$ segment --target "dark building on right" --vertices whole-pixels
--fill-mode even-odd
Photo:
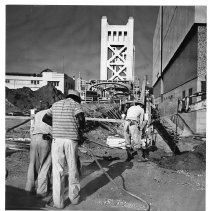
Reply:
[[[189,110],[179,113],[180,116],[193,132],[201,134],[206,133],[206,95],[204,94],[206,91],[206,67],[207,31],[207,6],[161,6],[160,8],[153,39],[153,91],[155,99],[155,102],[158,106],[162,116],[169,116],[177,113],[180,108],[180,101],[182,107],[189,106]]]

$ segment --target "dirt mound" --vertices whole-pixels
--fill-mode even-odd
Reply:
[[[19,112],[20,110],[21,109],[15,106],[10,102],[6,99],[5,103],[6,107],[6,109],[7,113],[14,112]]]
[[[206,142],[205,142],[201,144],[196,146],[195,148],[194,146],[194,152],[199,154],[204,158],[202,159],[206,160]]]
[[[195,152],[184,152],[180,155],[164,158],[160,161],[159,160],[159,165],[162,167],[175,170],[181,170],[192,171],[196,171],[205,170],[206,163],[205,162],[205,156],[199,153],[194,151]]]
[[[30,88],[26,87],[24,87],[20,89],[10,89],[6,87],[6,99],[12,104],[16,107],[20,109],[22,111],[28,110],[34,108],[38,108],[44,104],[47,103],[51,104],[59,100],[64,98],[64,96],[61,91],[57,90],[53,85],[49,84],[43,87],[42,87],[36,91],[32,91]],[[11,107],[10,111],[14,111]]]

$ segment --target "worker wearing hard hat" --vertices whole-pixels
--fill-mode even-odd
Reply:
[[[62,209],[64,208],[65,177],[64,172],[65,161],[67,161],[69,175],[68,179],[69,183],[69,197],[71,204],[75,205],[79,203],[80,197],[80,188],[79,173],[77,164],[78,160],[78,145],[81,140],[82,130],[85,126],[85,120],[84,113],[80,104],[81,100],[79,92],[72,90],[68,90],[68,94],[66,98],[57,102],[53,104],[51,109],[49,109],[46,115],[43,119],[45,122],[45,117],[50,116],[52,117],[53,137],[52,147],[53,185],[53,204],[49,203],[46,207],[52,207]]]
[[[125,118],[124,130],[124,134],[126,145],[127,157],[127,161],[131,161],[129,160],[133,159],[132,152],[133,150],[137,151],[145,147],[145,143],[143,142],[141,138],[142,134],[142,130],[145,125],[144,118],[144,113],[143,104],[139,103],[136,103],[136,105],[132,106],[127,110],[127,114]]]

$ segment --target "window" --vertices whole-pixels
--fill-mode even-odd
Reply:
[[[116,41],[116,36],[117,34],[115,30],[113,33],[113,41]]]
[[[206,81],[201,81],[201,91],[202,93],[206,93]],[[201,100],[205,100],[206,98],[206,94],[204,94],[201,96]]]
[[[193,89],[191,87],[189,90],[189,96],[191,96],[193,91]],[[192,97],[189,97],[189,105],[193,104],[192,103]]]
[[[35,84],[33,85],[39,84],[39,80],[31,80],[31,84]]]
[[[111,31],[108,31],[108,34],[107,41],[110,41],[111,35]]]
[[[127,39],[127,31],[124,31],[124,41],[128,40]]]
[[[122,31],[119,31],[118,36],[118,41],[121,41],[122,39]]]
[[[6,83],[10,83],[10,80],[8,79],[6,79]]]
[[[59,81],[48,81],[48,84],[52,84],[54,86],[59,86]]]

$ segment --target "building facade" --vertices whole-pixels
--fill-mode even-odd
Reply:
[[[101,20],[101,52],[100,75],[100,80],[134,80],[134,49],[133,40],[134,20],[131,16],[128,20],[128,23],[125,25],[109,25],[107,21],[107,17],[103,16]]]
[[[159,107],[162,115],[169,115],[177,112],[178,100],[199,92],[206,92],[206,49],[207,35],[206,37],[207,29],[206,22],[207,8],[204,6],[165,6],[160,8],[154,35],[153,40],[153,91],[155,98],[155,102]],[[196,133],[205,133],[206,127],[206,109],[201,109],[180,114],[189,127]],[[190,98],[189,104],[192,105],[202,100],[204,100],[202,96]]]
[[[49,69],[47,69],[42,71],[42,72],[38,74],[12,73],[6,73],[6,78],[5,83],[6,87],[10,88],[11,89],[16,89],[25,87],[29,87],[31,90],[35,91],[40,88],[50,83],[53,85],[64,94],[67,94],[68,89],[75,89],[75,83],[74,79],[63,73],[58,73],[53,71]]]

